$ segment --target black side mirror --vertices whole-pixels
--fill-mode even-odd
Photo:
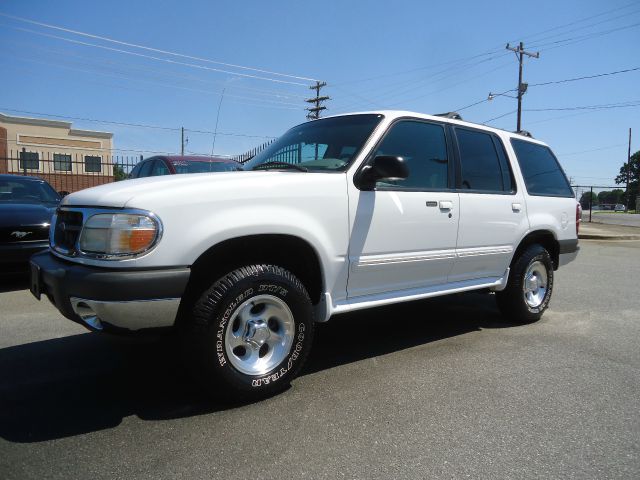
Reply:
[[[67,191],[62,190],[64,191],[58,191],[58,195],[59,194],[61,198],[63,198],[71,193]]]
[[[371,163],[362,169],[360,179],[360,188],[363,190],[373,190],[377,181],[384,180],[394,181],[406,179],[409,175],[409,171],[405,161],[402,157],[381,155],[383,156],[376,156]]]

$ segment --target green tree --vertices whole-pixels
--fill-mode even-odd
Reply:
[[[583,210],[588,210],[590,207],[590,195],[592,204],[597,205],[598,203],[598,198],[595,193],[589,192],[591,191],[585,191],[587,192],[583,192],[580,198],[579,202]]]
[[[119,164],[115,163],[114,162],[113,169],[114,179],[115,181],[119,181],[124,180],[128,178],[128,176],[124,170]]]
[[[633,209],[635,205],[639,190],[640,178],[640,151],[636,151],[631,157],[629,172],[629,188],[630,198],[627,198],[626,191],[623,197],[623,203]],[[627,180],[627,167],[630,162],[625,162],[620,169],[620,174],[615,178],[616,184],[626,184]]]

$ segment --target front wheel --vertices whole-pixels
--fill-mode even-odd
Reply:
[[[300,370],[311,348],[314,327],[313,310],[308,293],[300,281],[289,271],[275,265],[252,265],[235,270],[214,283],[195,304],[191,321],[187,328],[185,345],[199,379],[204,386],[218,398],[237,400],[253,400],[267,396],[285,388]]]
[[[548,306],[552,294],[554,277],[553,263],[547,250],[540,245],[535,244],[526,248],[519,256],[512,265],[507,286],[504,291],[496,292],[497,304],[503,314],[507,319],[516,323],[529,323],[539,320]]]

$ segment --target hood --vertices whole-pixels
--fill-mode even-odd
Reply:
[[[289,186],[310,186],[325,184],[323,180],[336,179],[341,175],[333,173],[320,173],[270,170],[272,171],[244,171],[172,175],[134,179],[111,183],[83,190],[66,196],[61,205],[114,207],[119,208],[134,208],[151,209],[158,203],[184,203],[185,199],[203,198],[209,201],[213,198],[231,201],[240,197],[261,197],[275,190],[284,193]]]
[[[56,206],[48,206],[40,204],[28,203],[0,203],[0,227],[8,227],[31,226],[41,225],[45,223],[50,223],[51,218],[55,211]]]

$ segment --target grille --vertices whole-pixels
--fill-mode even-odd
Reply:
[[[83,217],[81,212],[58,210],[56,223],[54,228],[53,241],[53,248],[66,254],[74,254],[76,249],[76,244],[82,228]]]
[[[31,226],[7,227],[0,228],[0,243],[15,243],[24,242],[39,241],[48,239],[49,226],[33,225]]]

